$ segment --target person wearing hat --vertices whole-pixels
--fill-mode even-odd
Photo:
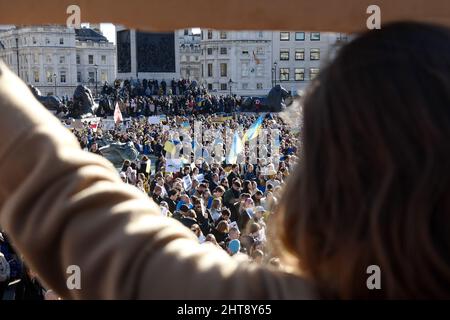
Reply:
[[[228,253],[232,256],[238,254],[236,253],[240,252],[241,245],[239,240],[237,239],[232,239],[228,244],[227,249]]]

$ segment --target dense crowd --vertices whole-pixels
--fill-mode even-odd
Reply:
[[[139,189],[153,199],[160,207],[162,215],[170,217],[179,221],[197,236],[200,243],[210,242],[232,255],[258,263],[278,265],[278,260],[271,252],[267,238],[267,224],[274,212],[284,184],[296,161],[298,135],[276,114],[266,114],[260,130],[268,133],[268,143],[257,139],[255,153],[251,155],[250,142],[245,143],[242,152],[233,164],[227,163],[227,155],[230,145],[226,143],[228,129],[243,133],[258,119],[258,114],[235,113],[230,115],[201,115],[197,114],[170,116],[163,117],[160,123],[150,123],[147,117],[142,116],[132,117],[111,128],[106,128],[101,121],[98,126],[93,126],[91,121],[83,121],[80,126],[66,125],[75,135],[83,149],[99,155],[105,155],[102,147],[106,141],[131,146],[137,150],[138,156],[115,164],[123,181]],[[42,288],[32,273],[23,264],[18,256],[13,254],[12,247],[5,242],[4,254],[7,261],[13,261],[8,282],[15,280],[22,284],[13,286],[11,290],[4,290],[3,298],[44,298],[47,291]],[[170,170],[167,163],[175,157],[181,158],[181,166]],[[275,142],[270,139],[271,130],[279,130],[279,141]],[[200,138],[195,136],[194,124],[203,126]],[[177,149],[177,154],[167,151],[167,142],[171,142]],[[198,144],[200,148],[186,150],[182,148],[186,143],[190,146]],[[222,158],[215,155],[220,149],[224,150]],[[271,144],[277,144],[277,153],[273,153]],[[27,286],[27,294],[23,295],[22,283]],[[54,299],[54,294],[50,291],[47,296]],[[268,157],[257,157],[261,154]],[[252,158],[257,160],[252,163]]]

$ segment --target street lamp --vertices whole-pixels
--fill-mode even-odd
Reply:
[[[98,65],[96,64],[94,65],[95,71],[95,95],[97,98],[98,94],[98,90],[97,86],[98,80],[97,81]]]
[[[53,75],[54,80],[55,92],[55,96],[57,96],[57,85],[56,80],[57,82],[57,76],[55,72]]]
[[[274,86],[278,85],[277,84],[277,63],[275,60],[274,65]]]
[[[232,96],[232,84],[233,82],[231,78],[229,80],[230,96]]]
[[[272,72],[271,76],[272,74],[271,83],[272,87],[274,87],[274,77],[275,69],[273,66],[271,70]]]

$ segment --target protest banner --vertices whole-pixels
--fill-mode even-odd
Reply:
[[[185,190],[188,191],[191,189],[192,185],[192,181],[190,176],[189,175],[185,175],[187,176],[183,177],[183,185]]]
[[[183,163],[181,159],[166,159],[166,172],[179,172],[183,165]]]

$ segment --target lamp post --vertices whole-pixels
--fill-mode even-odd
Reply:
[[[98,65],[96,64],[94,65],[95,71],[95,95],[97,98],[98,94],[98,90],[97,86],[98,82],[97,77],[98,69]]]
[[[274,87],[274,77],[275,69],[273,66],[271,70],[272,72],[271,76],[272,74],[271,83],[272,87]]]
[[[54,89],[55,93],[55,96],[57,96],[57,85],[56,80],[57,82],[57,76],[55,72],[53,75],[54,83],[55,91]]]
[[[274,65],[274,86],[278,85],[277,84],[277,63],[275,60]]]
[[[229,82],[230,96],[232,96],[232,84],[233,82],[231,78],[230,77]]]
[[[17,65],[17,74],[19,78],[20,76],[20,69],[19,52],[19,40],[18,38],[14,39],[16,40],[16,49]]]

